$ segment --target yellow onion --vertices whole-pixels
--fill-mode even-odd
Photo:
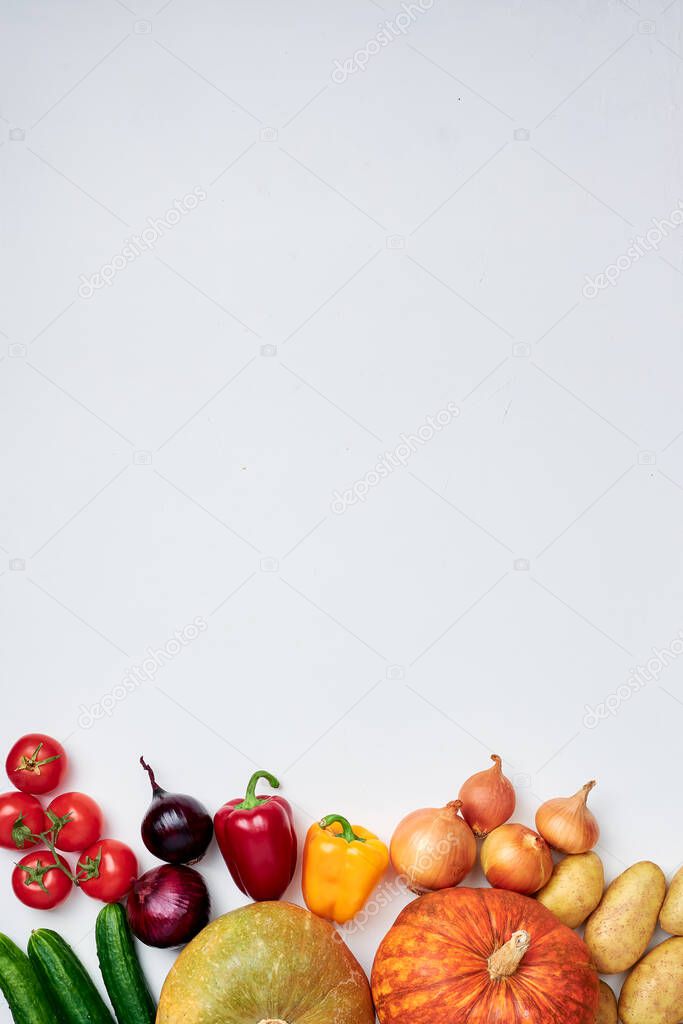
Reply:
[[[552,855],[546,842],[540,835],[523,825],[515,823],[509,823],[500,826],[489,834],[482,845],[481,860],[483,870],[488,881],[493,887],[510,890],[525,895],[530,895],[536,892],[546,884],[553,871]]]
[[[540,806],[536,814],[536,825],[540,834],[556,849],[567,854],[580,854],[590,851],[597,843],[600,833],[598,822],[587,806],[588,795],[597,783],[593,780],[584,785],[580,790],[571,797],[550,799]]]
[[[494,753],[490,758],[494,763],[490,768],[473,775],[463,783],[459,793],[459,798],[462,802],[462,814],[476,836],[483,837],[509,819],[514,812],[516,801],[514,788],[510,780],[503,774],[501,758]]]
[[[459,814],[461,800],[455,800],[440,808],[424,808],[410,813],[399,823],[392,837],[390,853],[392,863],[396,871],[404,880],[409,889],[418,894],[434,891],[458,885],[474,866],[477,850],[475,838],[468,824]]]

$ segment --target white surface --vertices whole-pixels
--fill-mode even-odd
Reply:
[[[300,832],[323,813],[340,810],[388,838],[400,816],[419,805],[443,803],[498,750],[518,784],[521,818],[531,823],[538,801],[599,778],[592,805],[603,825],[602,853],[610,877],[637,858],[653,858],[670,873],[683,859],[680,811],[681,657],[595,724],[585,717],[683,629],[683,425],[681,340],[683,228],[623,272],[618,283],[587,300],[583,284],[628,250],[629,241],[673,210],[681,196],[681,3],[656,0],[458,3],[438,0],[343,84],[330,77],[402,9],[385,0],[212,2],[2,0],[2,195],[2,481],[3,749],[22,732],[39,727],[64,739],[74,762],[69,785],[91,792],[105,807],[109,833],[132,843],[150,868],[137,832],[149,791],[136,759],[144,751],[165,787],[195,792],[213,808],[241,791],[255,765],[277,772],[296,807]],[[32,926],[57,926],[93,968],[95,903],[77,893],[51,917],[21,908],[8,890],[12,856],[2,855],[2,928],[23,944]],[[461,415],[340,516],[330,503],[449,401]],[[121,251],[126,240],[198,187],[207,197],[91,298],[79,297],[78,286]],[[196,615],[209,629],[91,727],[80,716]],[[366,966],[403,901],[397,898],[350,942]],[[241,902],[215,849],[205,865],[217,912]],[[173,955],[145,950],[145,966],[158,987]]]

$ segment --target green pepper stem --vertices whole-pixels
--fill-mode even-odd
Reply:
[[[355,841],[360,842],[367,842],[364,838],[357,835],[353,830],[352,826],[346,818],[338,814],[332,814],[323,818],[319,823],[321,828],[326,829],[334,823],[339,823],[342,827],[342,832],[341,837],[348,843]]]
[[[261,770],[255,772],[249,781],[244,800],[237,805],[236,809],[253,809],[264,802],[269,798],[258,798],[255,793],[256,787],[260,779],[266,779],[272,788],[277,789],[280,787],[279,780],[273,775],[266,771]]]

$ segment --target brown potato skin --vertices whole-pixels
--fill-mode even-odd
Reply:
[[[536,899],[552,912],[563,923],[573,929],[579,927],[600,903],[604,890],[604,871],[602,862],[597,854],[592,852],[567,856],[557,863],[549,881],[536,895]]]
[[[673,936],[683,936],[683,866],[672,878],[660,915],[660,924],[663,930]]]
[[[623,986],[618,1005],[619,1016],[623,1024],[678,1024],[683,1018],[683,937],[675,937],[666,940],[647,954],[630,973]]]
[[[599,1002],[596,1020],[596,1024],[618,1024],[617,1001],[613,991],[602,979],[599,984]]]
[[[642,861],[631,866],[614,880],[607,889],[600,904],[587,921],[584,938],[599,972],[605,974],[615,974],[629,969],[642,956],[653,936],[666,891],[666,879],[660,867],[650,861]]]

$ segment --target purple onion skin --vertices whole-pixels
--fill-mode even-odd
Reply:
[[[146,945],[158,948],[170,948],[180,946],[190,941],[208,924],[210,916],[210,897],[204,880],[198,871],[186,866],[165,864],[142,875],[134,884],[127,898],[127,916],[132,932]]]
[[[196,864],[204,855],[213,837],[213,821],[206,807],[192,796],[167,792],[157,784],[152,770],[141,757],[141,763],[149,775],[153,792],[152,801],[142,821],[141,833],[144,844],[151,853],[159,859],[172,864]]]

